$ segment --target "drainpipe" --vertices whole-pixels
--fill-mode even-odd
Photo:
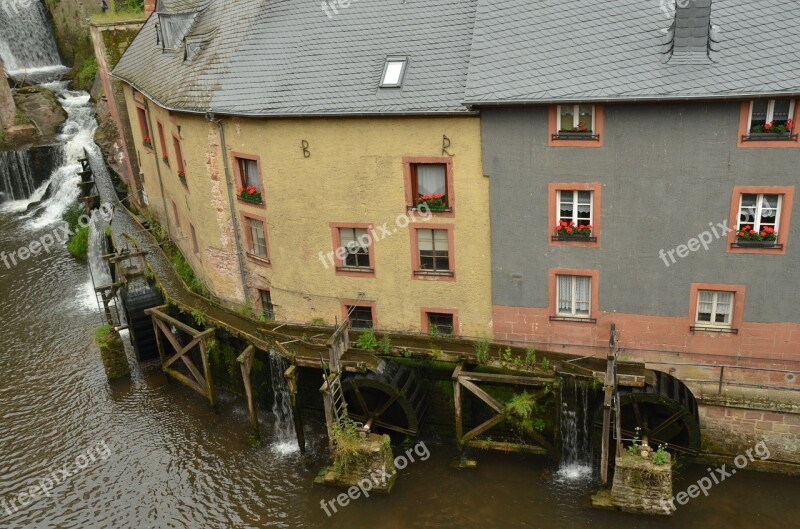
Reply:
[[[164,214],[164,218],[170,238],[173,238],[172,230],[169,215],[169,210],[167,206],[160,168],[160,163],[159,154],[156,147],[157,143],[155,135],[156,131],[153,127],[149,112],[149,99],[145,99],[145,114],[150,135],[152,148],[160,189]]]
[[[228,154],[223,123],[219,120],[214,120],[214,113],[206,113],[206,119],[211,123],[216,124],[219,132],[223,160],[223,164],[226,181],[226,185],[233,227],[233,237],[236,249],[237,259],[242,283],[244,299],[245,303],[248,303],[248,291],[245,271],[242,256],[242,251],[239,238],[239,226],[236,213],[233,191],[233,183],[230,177],[230,170],[228,160]]]

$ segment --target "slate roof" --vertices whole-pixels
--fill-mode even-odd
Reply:
[[[764,95],[800,95],[800,39],[797,34],[800,17],[800,0],[715,0],[711,1],[712,51],[698,57],[695,39],[690,35],[676,35],[674,42],[680,45],[671,53],[671,27],[675,19],[674,0],[479,0],[465,98],[466,104],[517,103],[541,103],[563,101],[597,101],[744,97]],[[699,5],[707,4],[709,0],[699,0]]]
[[[330,18],[316,0],[162,0],[160,8],[172,14],[194,9],[202,10],[187,34],[189,60],[185,60],[184,46],[177,51],[163,51],[156,44],[157,15],[151,16],[114,69],[113,76],[128,82],[164,107],[176,110],[257,116],[300,115],[466,113],[463,101],[477,0],[351,0],[347,8],[340,4]],[[409,60],[402,88],[377,88],[387,56],[407,56]]]

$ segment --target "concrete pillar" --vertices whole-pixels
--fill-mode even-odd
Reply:
[[[0,59],[0,129],[7,129],[14,125],[16,113],[16,109],[11,90],[6,78],[4,67],[1,57]]]

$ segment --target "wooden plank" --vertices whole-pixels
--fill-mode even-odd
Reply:
[[[145,309],[145,313],[154,316],[154,315],[160,319],[174,326],[184,332],[195,338],[202,336],[208,336],[214,332],[214,329],[207,329],[203,331],[200,331],[168,315],[157,308]]]
[[[198,393],[204,397],[207,397],[206,393],[204,388],[188,377],[178,371],[169,368],[165,368],[165,373],[166,373],[188,387],[194,390]]]
[[[502,415],[505,411],[505,407],[499,402],[483,390],[473,383],[463,379],[463,377],[459,379],[459,383],[474,394],[498,413]]]
[[[210,369],[207,352],[205,338],[202,338],[199,344],[201,357],[205,378],[209,401],[211,406],[216,413],[216,395],[213,383],[213,376]]]
[[[254,346],[249,345],[237,359],[237,361],[240,365],[247,400],[249,415],[251,425],[255,439],[260,440],[260,429],[258,421],[256,405],[254,400],[250,375],[255,350]]]
[[[555,377],[550,378],[510,375],[487,373],[464,372],[459,375],[460,380],[468,380],[478,382],[483,382],[500,384],[524,385],[529,386],[541,386],[546,384],[557,385],[558,381]]]
[[[472,448],[487,450],[493,450],[507,452],[514,452],[531,454],[536,455],[549,455],[548,451],[542,447],[524,444],[495,441],[472,440],[465,443],[468,446]]]
[[[460,362],[456,367],[453,372],[452,376],[452,380],[457,381],[462,372],[464,367],[464,362]]]
[[[462,405],[461,398],[461,385],[458,380],[461,373],[464,367],[464,363],[462,361],[455,369],[452,375],[454,394],[455,425],[456,431],[456,438],[460,447],[462,442],[463,430]]]
[[[470,440],[500,423],[505,420],[505,416],[501,415],[498,415],[484,422],[464,435],[463,440],[465,442]]]

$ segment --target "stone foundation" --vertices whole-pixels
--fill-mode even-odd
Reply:
[[[655,465],[650,461],[623,451],[621,457],[617,458],[615,464],[615,470],[611,494],[611,501],[613,506],[626,512],[655,515],[666,515],[671,513],[664,509],[664,504],[672,498],[672,468],[671,461],[662,465]]]
[[[356,487],[362,487],[376,493],[390,493],[397,476],[389,437],[370,433],[366,438],[361,440],[357,454],[343,469],[338,461],[322,470],[315,481],[317,483],[345,488]]]

